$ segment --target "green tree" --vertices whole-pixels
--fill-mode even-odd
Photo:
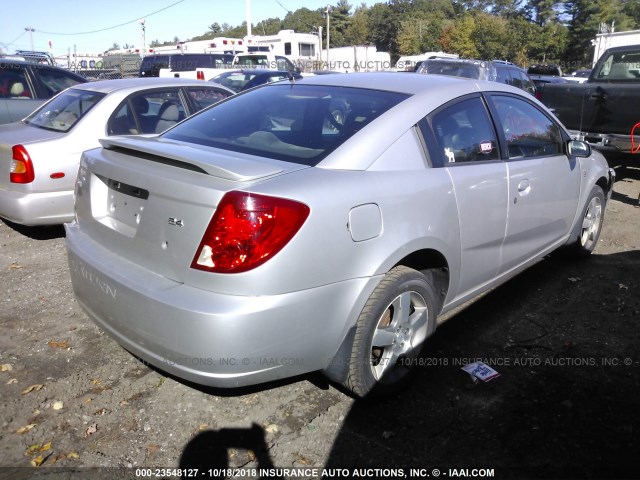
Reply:
[[[454,21],[455,28],[450,33],[450,50],[464,58],[478,58],[479,52],[473,37],[476,24],[474,17],[472,15],[468,14]]]
[[[219,23],[215,22],[209,26],[209,31],[212,35],[213,37],[222,35],[222,29]]]
[[[591,65],[593,53],[591,42],[599,32],[601,23],[610,26],[614,21],[616,31],[622,31],[630,29],[635,26],[635,19],[626,13],[625,4],[620,0],[566,0],[567,13],[570,17],[568,47],[564,53],[564,62],[570,65]]]
[[[284,29],[292,29],[299,33],[308,33],[313,31],[318,26],[323,25],[323,18],[320,10],[312,11],[307,8],[301,8],[293,12],[287,13],[282,23]]]
[[[508,42],[510,34],[508,20],[502,17],[483,12],[479,12],[474,15],[474,25],[471,34],[471,39],[477,50],[479,58],[486,59],[505,59],[510,55]]]
[[[397,59],[398,55],[397,40],[397,35],[399,24],[395,19],[395,15],[388,3],[376,3],[369,9],[368,16],[368,26],[369,34],[368,39],[369,43],[374,44],[378,51],[382,51],[389,52],[393,58]]]
[[[343,33],[345,43],[348,45],[364,45],[368,43],[368,7],[363,3],[355,9],[354,13],[351,18],[350,27],[347,31]]]

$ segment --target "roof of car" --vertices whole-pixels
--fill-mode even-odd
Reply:
[[[204,82],[201,80],[191,79],[152,77],[146,78],[138,78],[116,79],[104,80],[91,82],[84,84],[75,86],[72,88],[89,90],[107,94],[120,90],[128,89],[147,88],[158,88],[176,86],[188,86],[211,87],[213,82]],[[216,85],[221,88],[227,90],[225,86]]]
[[[223,73],[245,73],[257,75],[262,74],[268,75],[279,74],[287,75],[290,71],[284,70],[267,69],[259,68],[255,68],[247,69],[243,68],[235,70],[226,72]],[[300,75],[295,73],[292,75]]]
[[[469,86],[469,82],[475,82],[480,83],[480,81],[466,78],[436,75],[409,74],[402,72],[363,72],[343,75],[330,75],[308,76],[296,81],[307,85],[324,85],[348,87],[366,88],[410,94],[415,94],[428,89],[446,88],[455,85],[468,89],[470,94],[474,89]],[[499,84],[492,83],[491,87],[496,90]]]

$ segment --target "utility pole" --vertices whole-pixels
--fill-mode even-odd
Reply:
[[[142,56],[146,55],[146,32],[145,19],[143,19],[139,22],[141,26],[142,42],[141,54]]]
[[[247,33],[247,37],[251,37],[252,33],[251,16],[251,0],[246,0],[246,15]]]
[[[326,56],[327,67],[329,70],[329,60],[330,38],[330,14],[332,11],[332,7],[329,5],[327,5],[325,12],[324,12],[326,16],[326,35],[327,39],[326,44],[327,51]]]
[[[33,34],[34,30],[35,31],[33,27],[27,27],[26,26],[25,31],[28,31],[30,35],[30,39],[31,51],[34,51]]]

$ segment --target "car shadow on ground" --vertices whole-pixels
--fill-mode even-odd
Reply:
[[[223,428],[219,430],[209,430],[201,433],[191,439],[183,451],[179,463],[179,468],[183,471],[198,471],[210,478],[229,478],[228,473],[234,469],[229,459],[232,455],[236,455],[236,449],[251,452],[251,456],[246,459],[257,462],[256,468],[262,471],[275,468],[269,454],[266,439],[266,434],[263,428],[254,423],[251,428]],[[278,476],[269,476],[269,478],[283,478]]]
[[[391,398],[354,403],[335,441],[326,468],[394,468],[438,470],[452,477],[451,469],[494,469],[496,478],[624,478],[637,475],[640,417],[636,404],[640,383],[640,371],[637,347],[640,336],[640,289],[638,279],[640,250],[608,255],[593,255],[584,262],[570,263],[560,256],[551,256],[464,309],[439,328],[428,341],[413,383],[406,390]],[[501,376],[487,383],[474,383],[460,366],[480,359],[499,372]]]
[[[0,219],[5,225],[22,235],[35,240],[50,240],[65,237],[64,225],[40,226],[27,226],[11,222],[5,219]]]

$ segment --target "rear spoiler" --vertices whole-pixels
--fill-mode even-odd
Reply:
[[[284,169],[272,164],[251,159],[246,156],[227,151],[223,152],[212,147],[202,146],[154,137],[140,137],[133,138],[121,137],[113,137],[100,139],[101,145],[106,149],[164,164],[168,164],[236,182],[252,181],[282,173]]]

